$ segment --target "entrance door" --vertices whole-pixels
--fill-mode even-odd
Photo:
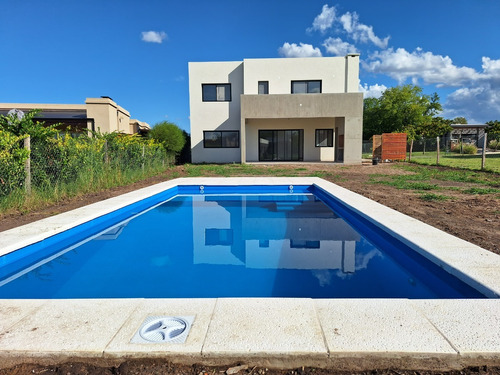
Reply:
[[[303,161],[303,129],[298,129],[296,130],[259,130],[259,161]]]

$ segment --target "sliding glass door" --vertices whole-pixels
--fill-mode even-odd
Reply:
[[[297,130],[259,130],[259,161],[303,161],[303,132],[302,128]]]

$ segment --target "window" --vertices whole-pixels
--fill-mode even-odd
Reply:
[[[259,81],[258,84],[258,94],[269,94],[269,82],[267,81]]]
[[[239,131],[204,131],[204,148],[239,148]]]
[[[290,239],[290,248],[294,248],[301,249],[301,248],[306,249],[320,249],[320,241],[316,240],[296,240]]]
[[[322,91],[322,81],[320,80],[311,80],[309,81],[292,81],[292,94],[317,93],[321,93]]]
[[[316,129],[315,134],[315,146],[318,147],[333,147],[333,129]]]
[[[231,101],[231,84],[202,84],[202,99],[204,102],[221,101]]]
[[[303,129],[296,129],[292,130],[259,130],[259,161],[303,161],[303,145],[304,133]]]
[[[205,246],[215,246],[219,245],[226,246],[231,246],[233,243],[233,229],[226,229],[206,228],[205,231]]]

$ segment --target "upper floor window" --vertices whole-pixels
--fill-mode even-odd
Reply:
[[[267,81],[259,81],[258,84],[258,94],[269,94],[269,82]]]
[[[310,80],[306,81],[292,81],[292,91],[291,89],[292,94],[316,93],[321,93],[322,91],[322,81],[320,80]]]
[[[216,101],[231,101],[231,84],[202,84],[202,100],[207,102]]]

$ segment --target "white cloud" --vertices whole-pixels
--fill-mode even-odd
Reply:
[[[369,56],[368,61],[363,63],[363,68],[369,72],[379,74],[385,74],[397,80],[401,83],[410,78],[416,84],[420,78],[427,84],[435,84],[439,86],[459,86],[466,82],[480,78],[480,76],[473,68],[465,67],[456,67],[449,56],[434,55],[432,52],[425,52],[419,48],[410,53],[403,48],[394,49],[390,48],[383,51],[378,51]],[[496,68],[488,60],[487,64],[493,70]]]
[[[347,12],[343,15],[337,16],[337,11],[335,6],[329,7],[326,3],[322,8],[321,13],[315,17],[311,27],[307,28],[306,32],[318,31],[323,34],[337,24],[342,27],[335,31],[343,30],[347,36],[356,42],[363,43],[372,43],[376,46],[382,49],[386,49],[390,38],[389,36],[382,39],[375,34],[372,27],[359,22],[359,15],[355,12]],[[338,38],[329,37],[323,44],[329,54],[340,55],[352,52],[357,52],[358,50],[355,46]]]
[[[161,31],[160,32],[156,31],[146,31],[141,33],[142,35],[142,41],[146,42],[157,43],[162,44],[163,40],[167,39],[167,35],[165,32]]]
[[[484,77],[488,79],[492,80],[492,82],[498,85],[500,85],[500,59],[496,60],[493,60],[487,57],[482,57],[482,65]]]
[[[383,93],[387,88],[386,86],[382,84],[382,85],[377,84],[373,85],[369,85],[365,83],[364,85],[360,84],[359,87],[359,91],[363,93],[364,94],[364,98],[367,98],[372,97],[377,98],[381,97]]]
[[[373,30],[373,27],[360,23],[358,14],[355,12],[351,13],[347,12],[341,16],[339,20],[347,34],[351,37],[357,42],[367,43],[370,42],[382,49],[387,48],[388,42],[390,38],[389,36],[383,39],[376,36]]]
[[[443,106],[444,108],[443,116],[451,118],[462,116],[466,118],[469,123],[483,123],[492,120],[500,120],[500,90],[497,86],[496,90],[488,83],[472,87],[465,87],[457,90],[448,96]]]
[[[316,31],[320,31],[321,33],[325,33],[327,29],[331,28],[335,20],[336,10],[334,6],[330,7],[326,4],[322,8],[322,12],[316,16],[311,27],[306,30],[309,32]]]
[[[443,103],[443,116],[449,118],[460,116],[466,117],[469,122],[483,122],[491,120],[500,119],[500,60],[494,60],[488,57],[482,57],[482,70],[478,71],[473,68],[465,66],[456,66],[449,56],[436,55],[431,52],[426,52],[419,48],[412,52],[408,52],[403,47],[395,50],[391,48],[384,51],[374,52],[362,65],[365,70],[371,73],[386,75],[398,80],[401,85],[410,79],[413,84],[419,84],[419,80],[428,85],[435,85],[439,87],[460,87],[448,96]]]
[[[353,45],[347,42],[342,41],[340,38],[336,38],[330,37],[324,41],[323,45],[325,48],[327,53],[337,56],[344,56],[349,53],[359,53],[358,49]]]
[[[278,48],[279,54],[284,57],[322,57],[321,51],[317,48],[309,44],[300,43],[300,46],[295,43],[291,43],[285,42],[282,47]]]

